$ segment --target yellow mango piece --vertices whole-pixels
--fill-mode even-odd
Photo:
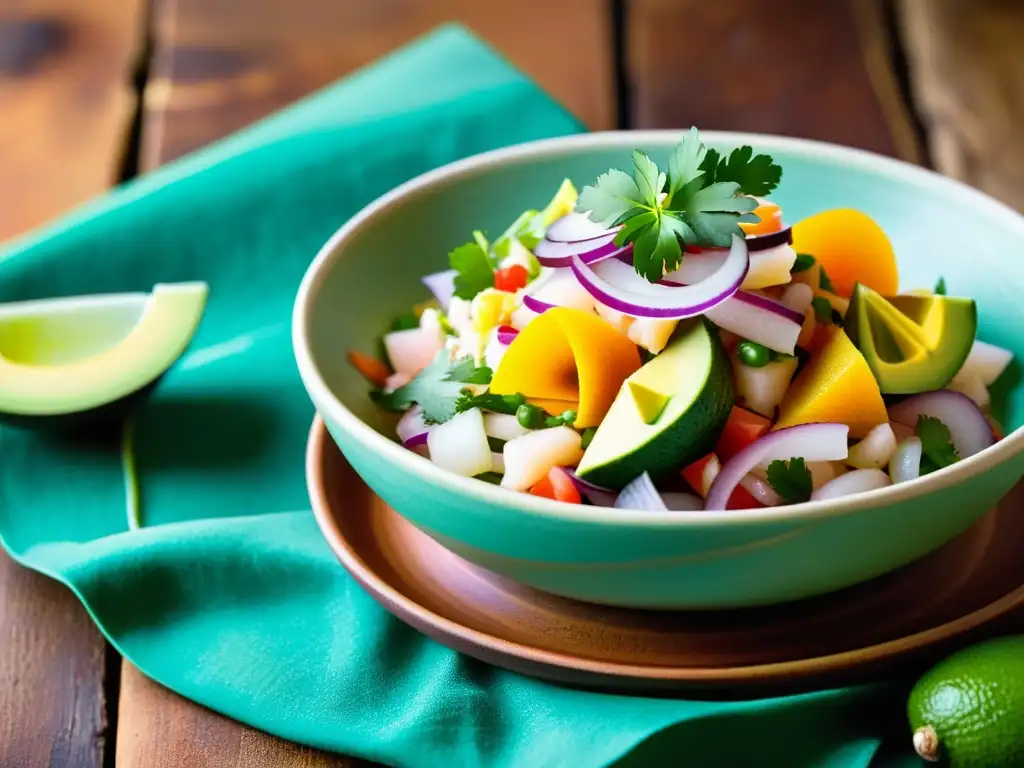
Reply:
[[[889,238],[873,218],[860,211],[852,209],[833,209],[816,214],[795,224],[792,229],[794,251],[812,255],[826,272],[838,296],[847,297],[851,295],[855,283],[860,282],[887,296],[896,294],[898,290],[898,271],[894,252]]]
[[[793,381],[780,407],[779,418],[774,429],[808,423],[835,422],[849,425],[851,438],[863,438],[875,426],[888,421],[885,405],[878,385],[867,362],[842,329],[835,328],[829,340]]]
[[[577,411],[576,427],[596,426],[604,417],[626,378],[640,368],[641,362],[636,346],[624,335],[595,314],[575,309],[557,307],[546,311],[524,328],[510,344],[492,378],[489,391],[498,394],[522,393],[528,401],[555,414],[570,408]]]

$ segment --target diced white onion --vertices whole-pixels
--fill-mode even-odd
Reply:
[[[624,487],[618,496],[614,504],[614,508],[650,511],[670,511],[655,487],[648,473],[645,472]]]
[[[945,388],[963,394],[972,400],[981,408],[987,407],[991,401],[991,396],[987,387],[981,378],[977,370],[969,370],[965,365],[953,378]]]
[[[760,368],[745,365],[732,354],[731,358],[738,397],[743,399],[747,408],[771,419],[775,417],[775,410],[782,400],[799,363],[796,358],[787,358],[771,362]]]
[[[923,443],[917,436],[912,435],[901,440],[889,462],[889,475],[894,484],[916,479],[920,476],[920,465],[923,452]]]
[[[457,474],[469,477],[492,471],[493,465],[491,452],[484,427],[482,412],[477,407],[458,414],[448,421],[433,427],[428,434],[427,443],[431,460],[447,470]]]
[[[515,415],[485,412],[483,416],[485,431],[488,436],[497,439],[507,441],[520,437],[531,431],[522,426]]]
[[[634,322],[628,326],[627,337],[636,344],[656,354],[662,351],[667,344],[671,335],[678,324],[678,320],[668,319],[646,318],[636,318]]]
[[[881,469],[888,464],[897,446],[897,439],[890,424],[886,422],[876,426],[860,441],[850,448],[847,462],[850,466],[860,469]]]
[[[766,480],[751,472],[744,476],[740,481],[740,485],[761,504],[765,506],[777,506],[782,503],[782,499]]]
[[[576,467],[582,457],[582,436],[570,427],[561,426],[533,431],[527,434],[508,441],[504,446],[505,474],[500,485],[514,490],[525,491],[545,476],[553,466]]]
[[[962,367],[961,372],[976,374],[981,381],[986,387],[990,387],[999,377],[1013,359],[1013,353],[1003,348],[975,339],[967,359]]]
[[[444,348],[445,339],[441,330],[418,327],[410,329],[390,332],[383,336],[384,346],[392,368],[396,372],[413,376],[432,362],[436,355]]]
[[[814,292],[809,285],[801,283],[794,283],[787,286],[780,299],[781,303],[793,310],[798,312],[803,313],[810,307],[814,298]]]
[[[811,495],[811,501],[831,500],[850,495],[862,493],[891,485],[891,479],[886,473],[878,469],[858,469],[840,476],[826,483]]]

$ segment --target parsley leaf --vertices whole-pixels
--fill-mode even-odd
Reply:
[[[705,163],[711,158],[712,169],[717,166],[718,153],[714,150],[707,150],[700,140],[696,127],[691,127],[689,134],[685,135],[672,152],[669,159],[669,190],[666,204],[670,204],[675,195],[689,183],[699,178],[701,173],[706,173]]]
[[[834,321],[832,304],[825,297],[817,296],[812,299],[812,306],[814,309],[818,320],[824,323],[833,323]]]
[[[772,487],[782,498],[785,503],[790,504],[805,502],[809,500],[813,489],[812,478],[803,458],[795,457],[788,461],[778,460],[771,462],[767,468],[767,480]]]
[[[713,182],[734,182],[738,184],[739,190],[743,195],[765,196],[775,189],[781,179],[782,170],[769,155],[753,155],[752,146],[745,145],[733,150],[728,157],[721,160],[715,170]]]
[[[698,169],[704,174],[703,179],[703,185],[707,186],[716,182],[717,170],[721,160],[721,155],[716,149],[707,149],[704,157]]]
[[[958,453],[951,441],[951,434],[948,427],[939,419],[924,415],[920,415],[915,426],[915,433],[921,439],[923,455],[921,465],[921,474],[927,474],[942,468],[950,466],[960,460]]]
[[[658,167],[645,153],[635,150],[632,154],[634,167],[633,178],[645,204],[650,207],[657,207],[659,203],[658,197],[665,185],[666,175],[660,171]]]
[[[936,284],[934,291],[935,295],[947,295],[947,288],[946,283],[944,277],[940,277]]]
[[[381,407],[395,411],[403,411],[415,404],[420,404],[426,424],[442,423],[452,418],[457,412],[456,407],[468,385],[490,383],[491,369],[484,367],[476,367],[471,357],[462,358],[449,366],[446,352],[442,352],[410,382],[390,393],[378,391],[371,392],[371,398]]]
[[[816,262],[816,260],[813,255],[801,253],[797,255],[792,268],[791,269],[791,273],[797,273],[805,271],[813,267]]]
[[[684,201],[685,210],[682,217],[696,233],[703,243],[720,247],[727,247],[731,244],[733,234],[744,238],[744,234],[738,222],[756,222],[757,218],[748,213],[758,206],[755,199],[738,195],[740,186],[734,182],[716,182],[701,189]]]
[[[633,177],[621,170],[612,169],[598,177],[594,185],[584,187],[580,195],[577,207],[579,211],[591,211],[590,218],[608,227],[614,226],[633,213],[635,209],[644,207],[641,191]]]
[[[833,293],[835,292],[834,287],[823,266],[819,268],[819,289]]]
[[[477,242],[471,242],[458,247],[449,254],[449,263],[452,269],[457,271],[454,281],[455,289],[454,295],[465,300],[470,300],[483,290],[494,286],[494,271],[486,250]]]

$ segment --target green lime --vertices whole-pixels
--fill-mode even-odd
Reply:
[[[907,709],[916,751],[925,760],[944,763],[952,768],[1024,768],[1024,636],[1008,636],[980,643],[953,654],[925,673],[911,691]]]

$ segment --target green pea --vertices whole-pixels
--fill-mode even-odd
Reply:
[[[520,425],[527,429],[538,429],[544,426],[545,419],[545,415],[543,410],[537,406],[527,403],[525,403],[517,408],[516,415],[517,419]]]
[[[736,353],[740,361],[748,366],[758,368],[763,367],[770,362],[770,352],[766,347],[758,343],[746,340],[739,343],[736,349]]]
[[[597,430],[597,427],[586,427],[582,433],[582,449],[586,450],[592,441]]]

